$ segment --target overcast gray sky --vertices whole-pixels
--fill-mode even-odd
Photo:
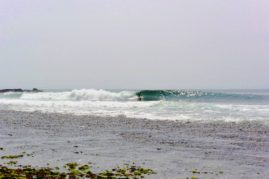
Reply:
[[[269,0],[263,0],[109,0],[18,0],[0,0],[0,88],[15,87],[29,88],[33,87],[44,88],[146,88],[269,88]]]

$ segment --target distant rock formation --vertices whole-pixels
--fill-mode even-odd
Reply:
[[[43,91],[36,88],[34,88],[31,90],[26,90],[19,88],[15,89],[4,89],[0,90],[0,93],[13,92],[41,92]]]

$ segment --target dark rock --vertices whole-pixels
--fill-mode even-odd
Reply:
[[[24,90],[20,88],[16,88],[18,89],[4,89],[0,90],[0,93],[13,92],[41,92],[43,91],[36,88],[34,88],[31,90]]]
[[[0,89],[0,93],[11,92],[23,92],[23,90],[21,89],[2,89],[1,91]]]
[[[36,88],[34,88],[33,87],[32,92],[42,92],[42,91]]]

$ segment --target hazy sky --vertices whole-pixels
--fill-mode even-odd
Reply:
[[[34,87],[45,88],[158,88],[269,88],[269,0],[263,0],[71,0],[0,0],[0,88],[11,88],[15,87],[30,88]]]

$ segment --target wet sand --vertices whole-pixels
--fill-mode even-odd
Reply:
[[[74,162],[83,163],[92,162],[95,170],[107,169],[120,164],[135,162],[138,165],[140,165],[154,169],[158,173],[147,178],[165,178],[169,179],[196,176],[202,178],[232,178],[236,179],[241,178],[268,178],[269,174],[269,126],[256,122],[242,122],[238,123],[230,122],[202,122],[158,121],[142,119],[137,119],[125,118],[124,116],[112,117],[80,116],[57,114],[47,114],[36,112],[28,112],[0,111],[0,147],[4,147],[5,151],[0,151],[0,155],[17,154],[25,151],[29,153],[33,153],[33,157],[29,156],[18,160],[20,164],[30,164],[34,166],[46,166],[48,162],[53,166],[60,166],[68,162]],[[191,174],[194,169],[203,172],[207,172],[207,174]],[[4,161],[0,160],[2,164]]]

